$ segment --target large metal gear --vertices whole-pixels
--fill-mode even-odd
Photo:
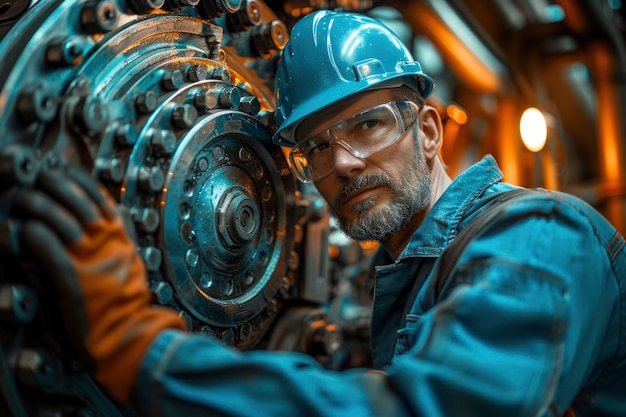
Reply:
[[[281,316],[289,317],[290,325],[309,327],[314,314],[317,339],[325,334],[324,313],[319,307],[329,296],[327,236],[328,216],[319,197],[303,194],[292,175],[281,148],[271,142],[273,105],[272,86],[276,58],[288,36],[287,29],[264,3],[253,0],[44,0],[37,2],[5,1],[0,7],[0,187],[5,190],[31,186],[41,169],[78,164],[104,184],[116,200],[147,269],[154,303],[171,306],[185,318],[193,331],[209,334],[241,350],[260,348],[295,349],[312,344],[270,335]],[[14,224],[8,220],[8,204],[0,207],[0,317],[0,414],[12,416],[113,416],[134,414],[112,403],[73,360],[58,337],[58,313],[42,279],[42,273],[21,254]],[[296,320],[283,312],[294,305],[299,313]],[[338,344],[322,353],[327,356],[336,353]],[[307,262],[299,262],[306,247],[309,254]],[[337,326],[328,326],[329,334],[337,335]],[[302,331],[303,337],[311,337],[312,332]]]
[[[75,163],[89,168],[109,189],[128,213],[139,250],[150,272],[150,285],[157,301],[180,309],[193,327],[215,334],[236,346],[254,346],[276,311],[277,293],[288,273],[286,258],[293,249],[294,201],[294,182],[280,148],[272,144],[266,117],[272,109],[271,98],[252,83],[260,79],[239,63],[245,74],[238,73],[228,62],[241,57],[231,57],[223,45],[223,28],[212,22],[225,12],[233,13],[239,23],[244,15],[262,27],[260,3],[246,2],[247,10],[240,12],[241,1],[191,2],[181,2],[131,1],[123,5],[110,0],[96,1],[48,1],[37,4],[9,31],[0,48],[2,57],[12,56],[10,70],[2,70],[4,112],[1,155],[12,164],[5,164],[4,174],[28,185],[39,168]],[[287,40],[286,27],[269,22],[274,29],[275,51]]]

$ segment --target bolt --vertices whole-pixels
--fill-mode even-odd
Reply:
[[[197,266],[200,258],[198,254],[195,250],[191,249],[190,249],[186,252],[185,256],[185,260],[188,266],[192,267],[192,268]]]
[[[115,137],[118,144],[124,146],[132,146],[136,143],[138,134],[135,128],[132,124],[127,124],[125,125],[118,125],[115,131]]]
[[[96,160],[96,165],[100,176],[103,180],[107,180],[115,183],[119,183],[123,180],[125,172],[125,166],[123,162],[120,158],[104,158]]]
[[[70,37],[60,40],[53,40],[46,48],[45,54],[47,63],[54,66],[58,66],[62,67],[75,65],[79,63],[82,57],[83,52],[82,41],[76,37]]]
[[[234,13],[238,11],[241,6],[243,0],[213,0],[211,1],[203,1],[199,3],[197,7],[199,14],[203,17],[211,20],[215,19],[219,17],[226,12],[227,13]]]
[[[101,133],[107,128],[109,120],[109,112],[108,105],[102,100],[100,98],[87,96],[81,96],[73,106],[73,121],[77,126],[79,131],[90,134]]]
[[[176,147],[177,138],[172,132],[168,130],[150,129],[150,145],[155,151],[165,155],[168,155],[172,153]]]
[[[33,87],[29,87],[20,93],[16,106],[19,118],[24,122],[29,123],[34,121],[49,122],[56,116],[57,108],[57,101],[50,91],[40,85]]]
[[[93,1],[84,5],[81,11],[80,18],[82,25],[89,34],[106,33],[111,31],[116,25],[119,19],[119,14],[114,3],[111,1],[106,0],[102,1]]]
[[[172,71],[168,71],[163,74],[162,81],[163,86],[166,90],[171,91],[179,89],[185,82],[183,74],[180,70],[174,70]]]
[[[162,281],[152,285],[150,287],[153,298],[153,302],[163,305],[169,305],[173,300],[173,290],[170,284]]]
[[[262,14],[261,7],[257,0],[246,0],[245,8],[241,8],[236,12],[227,16],[228,19],[235,31],[243,31],[250,28],[251,26],[255,26],[261,23],[262,19]]]
[[[224,81],[229,81],[230,79],[230,74],[226,68],[222,67],[216,67],[209,71],[209,78],[212,79]]]
[[[242,97],[239,105],[239,110],[240,110],[253,116],[257,115],[260,110],[260,103],[259,99],[255,96],[246,96]]]
[[[50,387],[54,384],[55,374],[50,358],[44,353],[29,349],[25,349],[19,352],[16,363],[16,375],[20,382],[28,386],[41,388]]]
[[[148,271],[153,272],[157,271],[160,267],[162,262],[162,254],[159,248],[152,246],[148,246],[139,249],[138,251],[144,262]]]
[[[135,106],[138,112],[145,114],[148,114],[152,112],[157,108],[158,104],[158,97],[155,92],[150,91],[146,91],[139,94],[135,99]]]
[[[245,163],[250,161],[252,158],[252,154],[248,148],[244,146],[240,148],[239,151],[238,155],[240,160]]]
[[[200,332],[201,333],[209,336],[214,337],[216,336],[216,332],[211,326],[205,325],[201,327]]]
[[[233,329],[230,328],[222,332],[221,337],[222,342],[227,345],[231,345],[234,341],[235,339],[235,335]]]
[[[218,101],[213,91],[207,90],[201,90],[194,96],[193,100],[194,106],[200,111],[204,111],[211,110],[217,107]]]
[[[242,324],[239,330],[239,338],[242,342],[243,341],[247,340],[250,336],[252,332],[252,325],[248,322]]]
[[[209,165],[207,158],[203,157],[199,159],[197,163],[197,169],[202,172],[206,171],[208,169]]]
[[[197,110],[193,106],[186,104],[178,104],[173,107],[171,114],[171,120],[173,125],[179,128],[187,129],[192,127],[198,116]]]
[[[128,2],[131,9],[134,13],[139,14],[146,14],[154,10],[159,9],[164,6],[165,0],[129,0]]]
[[[142,166],[138,171],[137,178],[140,186],[144,191],[149,192],[155,192],[160,191],[164,184],[165,178],[163,172],[160,168],[155,166],[150,167]]]
[[[266,56],[271,50],[282,50],[289,38],[288,30],[285,24],[278,19],[267,24],[263,24],[253,28],[251,31],[251,38],[252,44],[260,56]]]
[[[11,144],[0,151],[0,186],[10,186],[16,184],[29,185],[34,183],[38,170],[38,165],[35,153],[32,149],[25,145]]]
[[[197,64],[192,64],[188,69],[186,73],[189,81],[192,82],[202,81],[207,79],[207,70],[205,66]]]
[[[233,86],[225,86],[219,91],[218,101],[221,108],[230,108],[237,109],[239,106],[241,98],[241,95],[238,88]]]
[[[23,285],[5,285],[0,286],[0,315],[5,321],[9,321],[15,323],[28,323],[32,321],[38,309],[38,299],[36,293],[31,289]]]
[[[159,225],[160,221],[160,216],[159,212],[155,209],[150,207],[144,207],[142,208],[135,208],[131,210],[131,214],[135,223],[136,228],[142,232],[149,233],[155,232]]]

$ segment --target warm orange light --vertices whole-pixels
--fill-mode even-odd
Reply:
[[[457,123],[457,124],[462,125],[466,123],[468,119],[467,113],[461,108],[455,105],[449,105],[446,110],[448,116]]]
[[[539,109],[532,107],[525,110],[520,121],[520,132],[523,142],[527,149],[533,152],[539,152],[545,145],[547,138],[547,125],[545,117]]]

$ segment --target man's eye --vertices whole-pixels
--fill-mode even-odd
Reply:
[[[380,123],[376,120],[372,119],[363,122],[358,126],[356,130],[359,131],[366,131],[374,128]]]
[[[319,153],[324,151],[329,148],[329,143],[323,143],[321,144],[316,146],[309,151],[309,155],[314,156]]]

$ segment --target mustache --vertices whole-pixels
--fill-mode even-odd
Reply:
[[[378,173],[378,174],[358,176],[352,180],[347,182],[340,190],[336,196],[334,202],[335,207],[341,206],[346,199],[350,198],[348,197],[363,188],[381,186],[388,186],[394,190],[394,185],[390,175],[383,173]]]

